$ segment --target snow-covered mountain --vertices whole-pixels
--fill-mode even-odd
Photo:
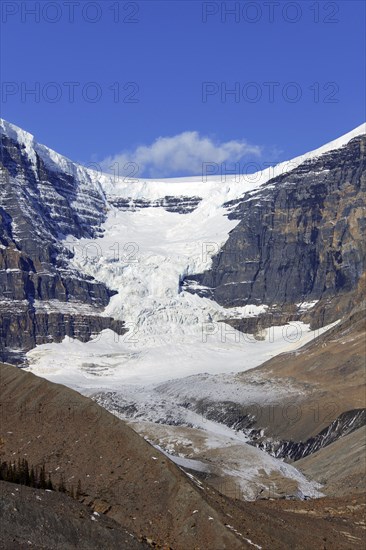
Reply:
[[[102,329],[111,328],[122,334],[124,322],[129,332],[117,342],[112,332],[101,335],[109,352],[116,353],[116,345],[128,363],[141,361],[156,372],[162,359],[175,362],[176,375],[182,375],[177,363],[188,367],[187,374],[207,369],[215,373],[227,368],[235,370],[254,366],[266,357],[283,350],[294,340],[299,343],[308,328],[303,324],[295,325],[284,340],[281,328],[262,334],[269,348],[253,362],[247,355],[247,365],[242,363],[243,337],[222,321],[230,321],[237,329],[245,319],[270,318],[264,325],[283,325],[283,319],[268,314],[278,306],[268,288],[275,266],[279,275],[272,286],[278,290],[285,279],[290,300],[275,300],[281,304],[287,301],[300,313],[309,309],[322,297],[323,289],[316,292],[307,280],[307,272],[299,282],[299,270],[292,270],[289,281],[284,271],[290,261],[303,270],[307,261],[313,271],[315,265],[333,283],[329,260],[314,251],[314,241],[324,248],[324,243],[307,224],[309,216],[319,232],[323,219],[330,250],[337,246],[334,242],[340,223],[345,234],[343,211],[348,209],[347,225],[355,217],[350,237],[359,230],[362,195],[359,191],[360,170],[356,165],[353,181],[346,163],[359,160],[365,125],[312,152],[259,173],[240,177],[186,178],[156,181],[128,181],[87,169],[37,143],[32,135],[2,120],[0,127],[2,138],[1,234],[2,242],[1,288],[3,316],[9,310],[19,318],[10,338],[2,337],[3,357],[7,358],[6,348],[29,349],[36,344],[61,340],[65,335],[86,339]],[[360,275],[363,249],[359,253],[354,247],[347,266],[336,275],[340,281],[352,269],[354,283]],[[336,198],[333,220],[322,214],[324,196]],[[59,331],[48,322],[52,315],[59,319],[67,314],[67,329]],[[278,197],[293,197],[295,187],[303,212],[289,202],[277,205]],[[290,230],[285,242],[273,243],[276,231],[284,234],[284,222]],[[258,217],[258,208],[264,220],[259,228],[253,225],[253,216]],[[279,221],[268,224],[268,209]],[[253,239],[257,240],[257,262],[253,258]],[[264,285],[266,302],[255,289]],[[247,337],[253,346],[260,347],[257,339]],[[348,241],[343,248],[346,255],[352,244]],[[319,171],[319,163],[332,165]],[[286,265],[277,265],[282,254]],[[321,188],[317,196],[314,181]],[[290,231],[296,222],[297,234]],[[344,187],[346,196],[339,197]]]
[[[202,441],[202,429],[226,448],[230,439],[235,463],[238,443],[251,459],[262,469],[299,482],[307,491],[314,490],[295,470],[281,468],[281,462],[245,444],[255,418],[252,414],[232,422],[231,408],[251,402],[272,404],[308,397],[308,384],[287,377],[285,386],[254,373],[241,384],[235,374],[255,368],[276,355],[297,350],[337,324],[354,306],[365,263],[365,124],[321,148],[258,173],[244,176],[181,178],[169,180],[127,180],[82,167],[37,142],[32,135],[1,120],[0,257],[0,359],[17,364],[27,362],[30,371],[93,396],[107,408],[124,417],[200,430],[193,435]],[[162,434],[154,440],[154,429],[137,428],[167,450],[171,441],[180,446],[182,434]],[[298,448],[283,441],[263,444],[263,448]],[[233,433],[240,428],[246,434],[243,441]],[[253,486],[246,496],[255,494]]]

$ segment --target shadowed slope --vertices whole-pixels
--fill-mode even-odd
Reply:
[[[67,488],[81,480],[83,496],[82,501],[89,509],[108,516],[129,532],[159,548],[179,550],[230,550],[238,548],[270,548],[275,550],[320,548],[347,549],[351,540],[354,548],[362,548],[363,532],[361,524],[365,507],[359,498],[351,512],[348,506],[350,497],[332,502],[332,514],[328,513],[328,499],[320,499],[310,506],[306,502],[293,503],[282,501],[248,503],[227,498],[193,477],[189,479],[182,471],[121,421],[92,401],[65,387],[52,383],[12,366],[0,364],[1,392],[1,460],[14,460],[25,457],[33,465],[45,463],[56,483],[58,475],[63,475]],[[48,516],[50,521],[57,520],[58,506],[64,505],[56,494],[50,497],[55,500],[50,510],[40,511],[40,518]],[[67,526],[74,523],[72,511],[79,504],[70,499],[70,512],[66,514]],[[27,516],[30,510],[26,497],[18,509]],[[5,508],[12,502],[7,488],[2,494]],[[35,494],[33,489],[25,488],[25,493]],[[14,485],[14,494],[19,486]]]
[[[223,524],[218,514],[202,497],[200,490],[173,464],[139,436],[124,423],[92,401],[65,387],[57,385],[8,365],[1,365],[1,433],[4,458],[27,458],[30,464],[45,464],[55,482],[62,473],[67,487],[76,486],[79,478],[87,496],[84,501],[97,511],[104,512],[137,535],[141,534],[161,543],[167,543],[174,548],[238,548],[242,546],[235,536]],[[194,509],[199,509],[202,513],[192,516]]]

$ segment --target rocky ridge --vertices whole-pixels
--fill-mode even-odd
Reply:
[[[100,314],[113,294],[106,286],[71,268],[69,262],[72,253],[62,245],[61,239],[69,233],[77,237],[95,237],[106,215],[106,202],[102,190],[96,186],[86,171],[80,176],[71,162],[63,172],[42,155],[42,146],[37,147],[32,137],[25,133],[16,133],[11,126],[3,123],[1,136],[0,174],[1,178],[0,195],[0,307],[1,319],[0,342],[0,359],[18,362],[23,353],[41,342],[62,340],[66,335],[84,340],[103,329],[112,327],[120,334],[124,333],[123,323],[106,318],[101,318]],[[35,305],[37,301],[49,303],[48,310],[40,312]],[[65,310],[52,306],[54,301],[65,303]],[[67,304],[80,305],[80,313],[75,306],[72,313]]]
[[[321,301],[323,311],[330,299],[355,289],[365,268],[366,248],[365,244],[366,222],[365,218],[366,196],[366,136],[358,136],[342,147],[305,162],[284,174],[269,180],[257,193],[247,192],[240,198],[224,204],[229,211],[228,218],[238,220],[238,224],[230,233],[228,240],[214,258],[210,269],[202,274],[191,276],[185,281],[186,289],[211,298],[226,307],[243,306],[247,304],[267,304],[270,308],[267,314],[257,321],[265,325],[281,317],[283,321],[300,317],[299,313],[295,316],[296,306]],[[322,320],[325,325],[341,317],[341,312],[333,307]],[[240,325],[239,319],[235,328],[248,329],[245,319]]]

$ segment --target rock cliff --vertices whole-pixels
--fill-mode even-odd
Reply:
[[[52,340],[59,341],[66,335],[87,340],[91,334],[113,325],[117,332],[123,333],[123,323],[100,317],[101,309],[108,304],[112,292],[104,285],[70,268],[69,260],[73,254],[62,245],[62,238],[69,234],[78,237],[95,237],[106,214],[106,202],[103,193],[84,172],[82,179],[72,163],[62,171],[42,154],[41,146],[37,146],[30,135],[24,132],[17,135],[12,126],[5,123],[1,135],[0,178],[0,313],[1,317],[0,338],[0,359],[8,361],[19,360],[19,353],[29,350],[38,343]],[[49,302],[48,310],[38,311],[37,302]],[[53,308],[53,301],[65,303],[64,311],[58,306]],[[81,305],[80,312],[74,306],[71,312],[67,304]],[[89,306],[88,311],[82,310],[85,305]]]
[[[226,243],[214,258],[211,268],[202,274],[192,276],[185,282],[188,291],[192,280],[204,287],[196,291],[228,307],[250,304],[264,304],[289,312],[291,305],[321,300],[325,301],[355,288],[365,268],[365,214],[366,162],[365,152],[366,136],[358,136],[342,147],[305,162],[296,168],[268,181],[257,193],[248,192],[239,199],[225,204],[230,211],[229,218],[240,220],[237,226],[232,230]]]

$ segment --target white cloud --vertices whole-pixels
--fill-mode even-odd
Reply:
[[[226,163],[228,168],[235,163],[247,158],[258,157],[261,153],[261,147],[254,145],[250,145],[245,141],[231,141],[220,143],[206,137],[201,137],[197,131],[187,131],[171,137],[160,137],[148,146],[142,145],[131,151],[123,151],[119,154],[108,157],[101,162],[104,171],[115,171],[117,165],[119,175],[124,176],[128,174],[137,177],[171,177],[177,175],[201,175],[203,163]]]

